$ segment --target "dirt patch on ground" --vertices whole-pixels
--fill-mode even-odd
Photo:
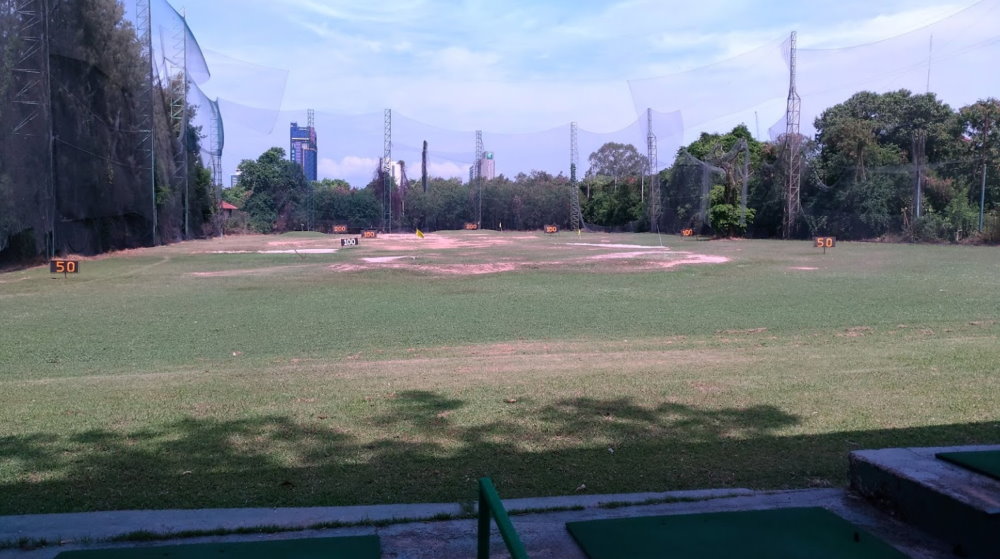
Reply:
[[[538,233],[458,232],[426,233],[423,238],[411,233],[381,234],[375,239],[361,239],[357,248],[341,251],[340,238],[356,236],[327,235],[296,238],[250,235],[180,243],[166,250],[198,254],[271,254],[284,253],[306,259],[313,255],[337,253],[333,261],[314,263],[332,272],[349,273],[389,269],[433,276],[487,275],[528,270],[573,270],[603,273],[649,272],[689,265],[719,264],[730,261],[727,257],[672,250],[668,247],[621,243],[621,236],[596,234],[590,237],[596,242],[574,242]],[[238,270],[196,272],[190,275],[201,277],[247,276],[280,272],[291,267],[281,265],[272,267]]]
[[[383,263],[396,261],[401,259],[414,258],[410,256],[387,256],[383,257],[374,257],[362,258],[363,261],[371,263]]]

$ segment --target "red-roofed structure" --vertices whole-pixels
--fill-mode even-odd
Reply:
[[[220,201],[219,207],[223,214],[226,219],[230,218],[233,212],[239,209],[238,207],[232,204],[225,201]]]

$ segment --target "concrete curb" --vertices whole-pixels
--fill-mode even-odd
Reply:
[[[10,542],[25,539],[53,542],[68,541],[103,541],[140,531],[166,535],[197,531],[203,532],[271,527],[296,530],[325,525],[331,527],[409,521],[423,521],[461,517],[476,510],[457,503],[425,503],[334,507],[146,510],[26,515],[0,517],[0,542]],[[719,489],[649,493],[563,496],[503,500],[505,506],[511,514],[525,511],[599,507],[608,504],[642,504],[651,502],[696,501],[754,494],[748,489]]]

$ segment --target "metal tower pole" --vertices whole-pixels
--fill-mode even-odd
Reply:
[[[391,109],[384,109],[384,149],[382,162],[383,168],[383,228],[387,233],[391,232],[392,220],[392,161],[391,148],[392,144],[391,137]]]
[[[577,137],[578,135],[577,122],[570,122],[570,181],[575,184],[577,181],[577,173],[579,157]]]
[[[190,212],[190,197],[188,161],[188,136],[187,131],[189,120],[187,104],[188,79],[186,66],[187,62],[187,35],[186,10],[182,9],[181,19],[182,59],[182,81],[183,85],[182,104],[182,124],[181,131],[182,165],[184,188],[184,238],[188,239],[190,235],[190,226],[189,222]]]
[[[139,128],[141,149],[148,163],[149,190],[151,198],[151,244],[155,246],[158,242],[158,215],[156,197],[155,174],[155,122],[154,109],[155,105],[154,92],[154,71],[152,41],[151,8],[149,0],[136,0],[136,30],[143,62],[147,66],[141,91],[139,97],[140,111],[140,121]]]
[[[793,31],[790,38],[790,82],[786,113],[786,131],[785,138],[788,161],[788,173],[786,193],[786,206],[783,225],[783,238],[788,239],[793,234],[796,222],[801,212],[800,188],[801,184],[801,138],[800,134],[801,100],[796,90],[797,38],[797,33]]]
[[[651,108],[647,108],[647,145],[648,173],[650,177],[650,196],[649,209],[651,224],[651,231],[658,220],[660,208],[659,187],[657,159],[658,158],[656,137],[653,131],[653,121]]]
[[[41,174],[43,183],[41,187],[40,206],[45,229],[46,257],[54,257],[56,244],[55,229],[56,200],[55,191],[55,161],[54,157],[55,139],[51,97],[51,79],[49,61],[48,5],[46,0],[20,0],[12,6],[20,23],[19,33],[20,47],[15,54],[16,58],[12,74],[15,90],[13,103],[20,108],[21,117],[14,125],[11,131],[14,135],[44,138],[45,172]]]
[[[175,167],[174,174],[175,184],[183,185],[184,239],[189,238],[189,197],[187,128],[188,124],[187,96],[186,47],[187,39],[186,34],[187,28],[185,16],[181,13],[181,24],[174,37],[174,56],[180,55],[180,62],[165,59],[165,66],[175,68],[176,74],[169,77],[171,88],[170,116],[172,126],[177,138],[179,152],[175,154]]]
[[[474,172],[476,186],[477,206],[477,223],[478,227],[482,228],[482,192],[483,186],[482,171],[481,167],[484,150],[481,130],[476,130],[476,137],[475,170]]]
[[[577,180],[577,172],[579,156],[577,139],[578,131],[576,122],[570,122],[570,228],[579,231],[583,228],[583,222],[579,199],[579,190]]]
[[[305,156],[303,158],[303,168],[309,180],[318,180],[318,145],[315,127],[315,109],[307,109],[307,126],[309,133],[309,140],[305,148],[305,152],[311,152],[311,157],[308,163],[308,170],[306,165]]]
[[[222,183],[222,169],[221,160],[224,141],[224,134],[222,120],[217,97],[215,101],[210,101],[211,117],[209,134],[210,154],[212,169],[213,185],[212,185],[214,209],[213,210],[215,231],[221,234],[224,225],[221,219],[222,215],[220,210]]]

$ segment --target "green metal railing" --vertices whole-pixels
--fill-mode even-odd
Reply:
[[[514,528],[490,478],[485,477],[479,479],[478,535],[477,539],[478,545],[477,559],[489,559],[490,553],[490,521],[491,517],[495,519],[499,531],[506,545],[512,559],[529,559],[519,536]]]

